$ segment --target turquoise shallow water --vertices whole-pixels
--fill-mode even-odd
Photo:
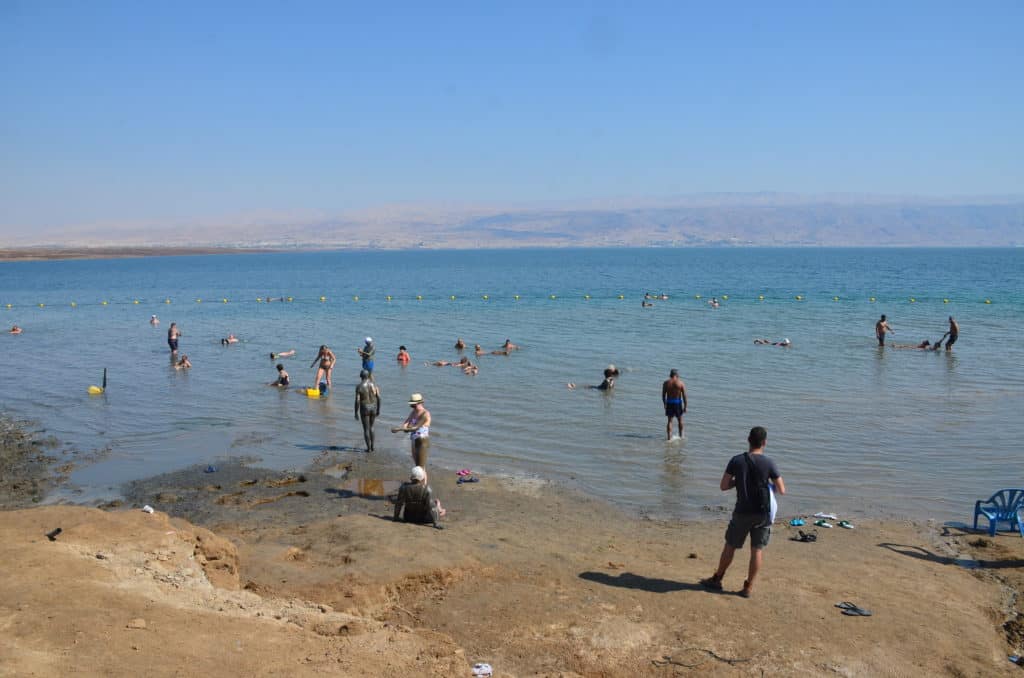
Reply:
[[[106,459],[74,473],[75,490],[57,495],[86,501],[114,495],[121,482],[194,463],[247,454],[279,468],[302,466],[324,446],[360,447],[363,439],[351,405],[359,362],[355,349],[370,334],[378,345],[377,376],[385,394],[379,433],[381,453],[407,459],[408,441],[385,430],[405,416],[409,392],[424,392],[434,417],[432,462],[442,467],[562,479],[638,512],[692,518],[706,506],[731,503],[716,487],[728,457],[744,449],[748,428],[759,423],[769,429],[769,447],[790,487],[782,511],[824,510],[964,520],[974,500],[1004,486],[1024,486],[1018,443],[1024,436],[1024,250],[689,249],[265,254],[0,264],[0,316],[25,328],[23,336],[0,335],[0,403],[8,412],[37,419],[58,437],[81,448],[112,447]],[[299,350],[286,364],[296,384],[312,383],[311,360],[323,342],[340,356],[332,395],[322,402],[263,386],[275,377],[269,351]],[[901,344],[939,338],[951,313],[961,322],[962,336],[952,355],[876,348],[872,328],[880,312],[888,315]],[[680,369],[690,396],[686,440],[666,444],[659,386],[672,367]],[[496,349],[507,336],[525,347],[511,357],[483,355],[477,377],[422,364],[427,359],[453,358],[455,337]],[[196,366],[187,374],[169,368],[165,336],[172,319],[183,328],[181,347]],[[610,361],[624,370],[614,394],[565,389],[567,381],[596,384]],[[109,391],[99,398],[85,395],[107,366]],[[791,338],[790,349],[753,345],[753,337]],[[404,370],[392,359],[400,343],[409,347],[414,361]],[[646,310],[639,305],[646,290],[671,296]],[[218,339],[233,331],[243,342],[224,349]],[[704,303],[714,294],[724,301],[717,310]],[[257,304],[266,295],[295,301]],[[153,312],[163,321],[156,330],[146,322]]]

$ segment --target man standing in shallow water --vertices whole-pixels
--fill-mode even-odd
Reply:
[[[684,382],[679,378],[677,369],[672,369],[668,380],[663,383],[662,398],[667,419],[666,431],[668,440],[672,440],[672,419],[676,418],[679,437],[682,437],[684,427],[683,416],[687,409],[687,399]]]
[[[357,385],[355,395],[355,418],[361,421],[364,438],[367,448],[367,452],[374,452],[375,444],[373,428],[375,418],[380,415],[381,405],[378,386],[370,379],[369,371],[364,370],[360,372],[361,383]]]
[[[888,324],[885,314],[882,314],[875,327],[876,335],[879,346],[885,346],[885,337],[887,332],[894,333],[894,331]]]

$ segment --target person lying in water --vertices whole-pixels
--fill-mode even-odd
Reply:
[[[788,338],[781,339],[783,340],[776,342],[771,342],[770,340],[761,338],[763,339],[755,339],[753,344],[764,345],[785,346],[789,346],[792,344]]]
[[[474,347],[474,351],[477,356],[484,355],[486,352],[481,346],[480,344],[475,344]]]
[[[13,325],[11,329],[9,331],[10,334],[15,334],[13,335],[21,334],[23,330],[19,326],[15,325]]]
[[[229,334],[228,337],[221,339],[221,344],[226,346],[234,343],[238,343],[238,339],[234,334]]]
[[[915,345],[905,344],[891,344],[890,347],[894,349],[928,350],[929,350],[931,344],[929,340],[924,340],[919,344]]]
[[[609,365],[604,371],[604,378],[600,385],[589,385],[585,388],[597,390],[609,391],[614,388],[615,382],[620,373],[618,369],[613,365]],[[574,391],[578,386],[574,383],[567,384],[567,388]]]
[[[269,355],[271,360],[274,360],[279,358],[290,357],[294,356],[296,353],[295,349],[291,349],[291,350],[283,352],[275,353],[271,352]]]
[[[470,364],[470,360],[467,356],[463,356],[460,360],[456,362],[443,360],[439,360],[431,362],[423,363],[429,366],[429,365],[441,367],[446,366],[453,366],[464,367]]]

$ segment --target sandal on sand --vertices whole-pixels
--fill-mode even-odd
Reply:
[[[463,476],[458,479],[457,484],[472,483],[480,482],[478,477],[472,476]]]
[[[855,526],[851,523],[845,520],[843,520],[838,523],[839,528],[851,529],[855,529]]]
[[[861,616],[865,617],[872,616],[872,612],[847,601],[845,601],[834,605],[842,610],[842,614],[849,616]]]
[[[790,525],[793,526],[801,526],[805,525],[805,521],[803,519],[799,518],[795,518],[790,521]]]
[[[831,528],[835,527],[824,519],[820,519],[815,521],[814,525],[825,528]]]
[[[798,532],[799,537],[793,537],[792,540],[794,541],[810,543],[811,542],[815,542],[817,539],[817,533],[806,533],[802,530]]]
[[[466,476],[471,475],[472,471],[467,468],[463,468],[465,469],[458,470],[455,475],[462,476]]]

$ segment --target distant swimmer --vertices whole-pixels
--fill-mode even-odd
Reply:
[[[781,341],[773,342],[768,339],[759,338],[755,338],[753,343],[760,345],[768,345],[788,347],[792,345],[788,338],[783,338]]]
[[[621,372],[613,365],[609,365],[603,372],[604,380],[598,385],[589,385],[585,388],[596,390],[605,391],[610,391],[614,388],[616,380]],[[574,383],[568,383],[567,388],[574,391],[578,386]]]
[[[885,337],[887,332],[894,333],[894,331],[888,323],[885,314],[882,314],[876,323],[875,328],[876,336],[878,340],[878,344],[880,347],[885,345]]]
[[[706,303],[713,308],[717,308],[720,306],[720,302],[715,298],[714,297],[709,301]]]
[[[451,366],[465,367],[465,366],[470,364],[470,360],[467,356],[463,356],[459,361],[455,362],[451,361],[441,360],[434,361],[430,363],[426,363],[427,365],[438,366],[438,367]]]
[[[512,343],[510,339],[507,337],[502,347],[504,351],[509,351],[518,350],[521,348],[519,345]]]
[[[174,365],[175,369],[188,369],[192,367],[192,365],[187,355],[183,355]]]
[[[412,458],[416,466],[425,468],[430,448],[430,435],[431,416],[429,411],[425,408],[423,395],[419,393],[413,393],[410,398],[409,405],[412,409],[410,414],[401,426],[392,428],[393,433],[404,432],[410,433]]]
[[[380,391],[378,387],[370,378],[369,372],[361,369],[360,376],[361,381],[355,389],[355,416],[357,420],[361,421],[365,444],[368,452],[373,452],[375,447],[373,427],[376,417],[380,416],[381,408]]]
[[[479,370],[478,366],[468,361],[467,364],[461,366],[463,373],[469,375],[474,375],[478,374]]]
[[[945,347],[946,351],[951,351],[952,345],[957,341],[959,333],[959,326],[956,320],[951,316],[948,317],[949,325],[949,330],[942,338],[949,337]],[[941,343],[942,339],[940,339],[938,343]]]
[[[360,355],[362,360],[362,369],[367,371],[372,379],[372,375],[374,367],[375,348],[371,337],[366,337],[365,340],[363,349],[356,349]]]
[[[292,349],[284,352],[274,353],[270,353],[270,359],[273,360],[280,358],[291,357],[295,355],[296,351]]]
[[[656,297],[648,292],[645,292],[644,297],[645,300],[655,299]]]
[[[659,297],[660,300],[668,300],[669,298],[670,297],[666,294],[662,293]]]
[[[278,378],[269,385],[284,388],[290,387],[290,379],[289,375],[285,369],[283,364],[278,363],[276,367],[278,374]]]
[[[462,350],[466,348],[466,344],[465,343],[461,337],[459,337],[456,342],[454,346],[454,348],[458,350]]]
[[[655,305],[654,304],[645,300],[642,300],[642,307],[646,308],[647,307],[652,307]]]
[[[17,325],[13,325],[11,329],[9,331],[10,334],[15,335],[21,334],[24,331]]]
[[[179,339],[182,334],[177,327],[176,323],[172,322],[168,330],[167,341],[172,355],[177,353]]]
[[[238,338],[234,334],[229,334],[228,337],[221,339],[221,344],[225,346],[239,342]]]
[[[319,360],[319,364],[316,375],[316,383],[325,383],[329,388],[332,384],[331,378],[336,359],[335,353],[325,345],[321,345],[318,354],[310,366],[311,369]]]
[[[158,319],[157,315],[153,314],[150,319],[149,323],[154,326],[158,326],[160,323],[159,319]]]
[[[676,418],[679,437],[682,437],[684,427],[683,416],[687,410],[687,399],[684,382],[679,378],[678,370],[672,369],[668,380],[663,383],[662,396],[667,422],[666,430],[667,434],[667,439],[672,440],[672,419]]]
[[[478,356],[484,355],[486,352],[481,346],[480,344],[475,344],[474,347],[475,354]]]
[[[890,344],[890,347],[894,349],[930,350],[938,350],[931,348],[930,340],[924,340],[919,344],[915,345],[907,344]],[[934,346],[941,346],[941,339]]]

